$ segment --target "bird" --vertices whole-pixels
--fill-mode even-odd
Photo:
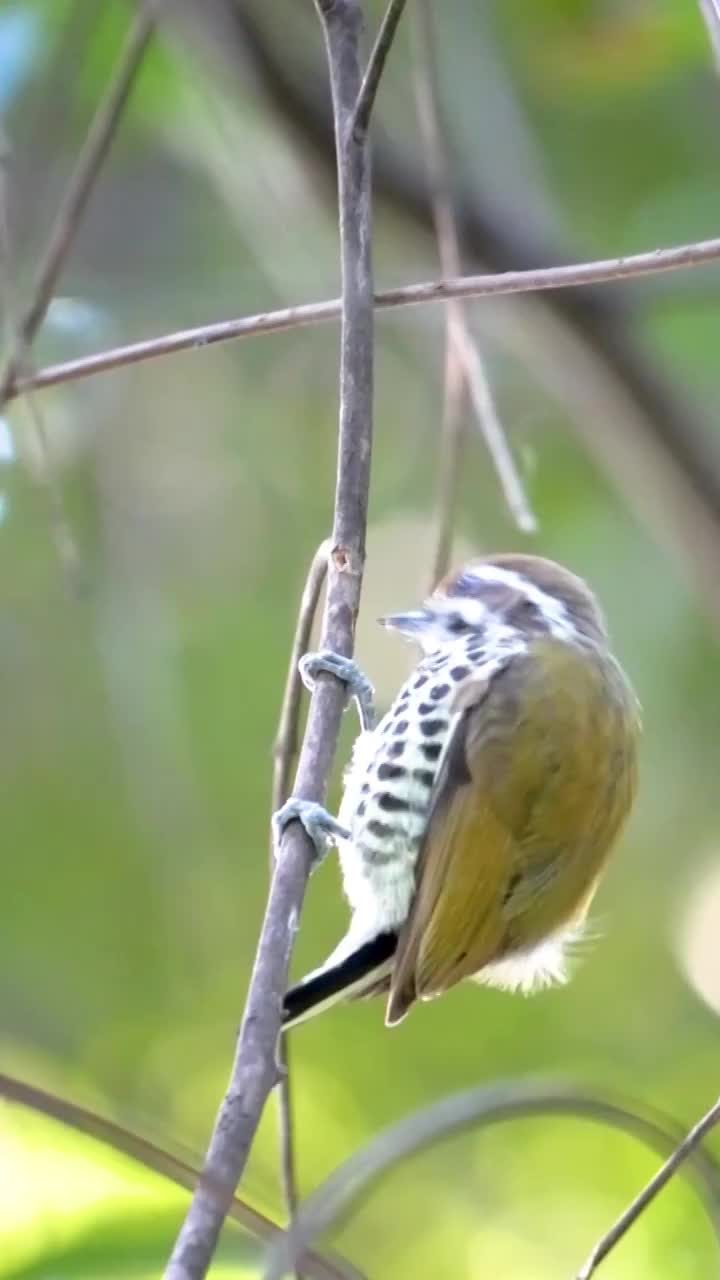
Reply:
[[[630,811],[637,788],[640,707],[628,678],[611,651],[605,620],[591,587],[571,570],[543,557],[506,553],[473,560],[444,578],[421,607],[379,620],[420,646],[422,656],[385,715],[375,725],[370,683],[353,661],[328,651],[306,655],[300,666],[309,688],[321,671],[331,671],[345,681],[360,707],[362,730],[353,748],[337,820],[316,804],[292,798],[275,816],[276,839],[290,820],[300,818],[321,853],[335,843],[352,916],[348,932],[324,964],[286,992],[282,1017],[285,1030],[343,999],[380,995],[386,997],[386,1026],[398,1024],[416,1001],[437,997],[465,979],[525,994],[567,979],[572,945],[583,935],[587,913],[610,853]]]

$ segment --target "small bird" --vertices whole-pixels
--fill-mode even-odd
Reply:
[[[360,708],[363,730],[355,744],[337,821],[317,805],[293,799],[276,814],[276,835],[291,819],[300,818],[321,852],[330,839],[338,848],[346,895],[353,912],[348,933],[323,966],[286,993],[282,1023],[287,1028],[341,999],[386,994],[386,1025],[398,1023],[416,1000],[437,997],[465,978],[524,993],[565,979],[568,946],[581,936],[585,917],[611,849],[630,810],[636,789],[639,706],[626,676],[611,652],[603,616],[588,584],[559,564],[534,556],[502,554],[471,562],[442,581],[423,607],[380,620],[420,644],[424,655],[376,728],[371,709],[372,687],[353,662],[328,652],[306,656],[300,667],[308,686],[320,671],[332,671],[347,683]]]

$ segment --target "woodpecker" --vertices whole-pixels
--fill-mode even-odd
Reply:
[[[325,963],[286,993],[282,1022],[287,1028],[343,998],[385,994],[387,1026],[399,1022],[416,1000],[434,998],[465,978],[523,993],[566,980],[568,947],[582,934],[585,917],[610,852],[631,807],[636,788],[639,706],[626,676],[611,652],[601,608],[586,583],[563,566],[539,557],[505,554],[474,561],[444,579],[421,608],[380,619],[383,624],[418,643],[424,654],[385,715],[375,727],[371,685],[352,661],[328,652],[308,655],[300,662],[303,678],[310,688],[319,671],[331,671],[345,681],[360,708],[362,731],[355,744],[337,820],[318,805],[292,798],[274,817],[276,839],[289,821],[300,818],[322,854],[330,840],[337,847],[352,918],[348,932]]]

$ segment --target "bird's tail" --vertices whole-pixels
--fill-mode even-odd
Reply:
[[[361,997],[386,990],[398,936],[393,932],[384,932],[362,945],[343,959],[309,975],[286,993],[283,1006],[283,1028],[286,1029],[307,1019],[342,1000]]]

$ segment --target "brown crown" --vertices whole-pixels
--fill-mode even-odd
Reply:
[[[462,596],[479,599],[495,613],[503,617],[509,624],[533,629],[533,622],[537,623],[539,630],[541,616],[519,587],[500,582],[483,582],[467,571],[477,566],[486,565],[507,569],[562,603],[576,628],[595,642],[605,642],[607,638],[606,624],[598,603],[589,586],[578,576],[556,562],[541,557],[510,553],[487,556],[470,563],[448,575],[436,586],[434,594],[449,597]]]

